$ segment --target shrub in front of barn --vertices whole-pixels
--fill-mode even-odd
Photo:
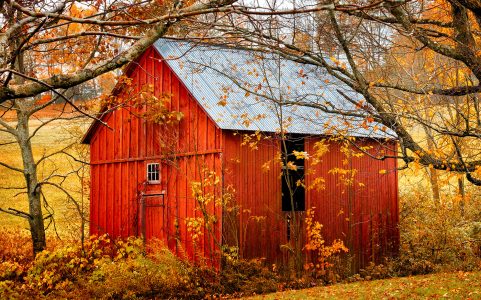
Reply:
[[[159,242],[152,242],[145,246],[142,239],[130,238],[123,240],[112,240],[106,235],[98,237],[92,237],[82,245],[67,242],[53,250],[47,250],[38,254],[34,260],[20,262],[10,259],[0,263],[0,299],[29,298],[106,298],[124,299],[147,298],[182,298],[201,299],[207,296],[226,294],[248,295],[276,291],[279,287],[277,275],[257,260],[248,261],[238,260],[232,262],[221,272],[204,265],[195,264],[178,258]]]

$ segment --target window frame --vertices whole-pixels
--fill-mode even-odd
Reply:
[[[161,182],[161,164],[157,162],[150,162],[146,164],[146,182],[149,184],[160,184]],[[148,175],[155,174],[155,169],[150,169],[151,166],[154,166],[157,165],[157,179],[150,180]]]

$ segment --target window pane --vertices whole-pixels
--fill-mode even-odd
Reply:
[[[149,163],[151,164],[147,164],[147,181],[150,183],[158,183],[160,180],[160,164],[158,163]]]

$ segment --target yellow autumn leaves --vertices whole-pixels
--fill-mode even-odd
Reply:
[[[322,233],[323,225],[315,220],[315,207],[313,207],[307,211],[305,221],[306,226],[307,242],[303,249],[310,251],[316,254],[316,258],[312,263],[308,263],[303,267],[307,270],[311,270],[320,275],[324,275],[327,269],[334,265],[330,262],[330,258],[335,255],[343,252],[347,253],[349,251],[342,241],[338,239],[333,241],[332,245],[326,245]]]

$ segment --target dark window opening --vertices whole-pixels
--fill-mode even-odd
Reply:
[[[283,142],[282,147],[283,163],[284,163],[282,175],[282,211],[305,211],[305,199],[304,178],[305,172],[304,168],[305,164],[304,159],[295,157],[294,151],[300,152],[304,152],[304,139],[301,137],[296,138],[292,136],[291,138]],[[285,156],[287,153],[287,160]],[[286,167],[286,160],[288,164]],[[294,205],[294,210],[292,206],[292,205]]]
[[[160,164],[158,163],[148,163],[147,166],[147,182],[150,183],[160,183]]]

